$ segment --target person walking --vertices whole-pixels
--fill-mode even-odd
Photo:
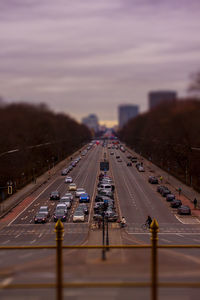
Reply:
[[[194,204],[194,209],[198,208],[197,207],[197,199],[195,198],[193,202]]]

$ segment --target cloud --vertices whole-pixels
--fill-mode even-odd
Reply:
[[[40,102],[47,102],[54,110],[66,110],[79,119],[90,111],[98,114],[101,119],[117,119],[117,105],[124,102],[130,102],[140,105],[142,110],[147,109],[147,94],[149,90],[162,88],[177,89],[179,93],[183,94],[187,83],[187,76],[199,66],[200,55],[199,51],[200,45],[199,35],[200,27],[199,14],[200,2],[195,0],[191,1],[165,0],[101,0],[77,0],[73,1],[65,0],[54,1],[50,0],[35,1],[31,0],[10,0],[4,1],[0,0],[0,40],[1,44],[0,53],[0,93],[7,99],[21,99]]]

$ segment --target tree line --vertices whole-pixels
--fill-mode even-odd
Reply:
[[[129,121],[119,133],[120,139],[133,149],[138,153],[150,160],[155,164],[178,178],[183,182],[194,187],[196,190],[200,191],[200,101],[193,99],[189,99],[185,100],[179,100],[169,103],[161,104],[154,109],[135,118]]]
[[[84,125],[80,124],[65,114],[51,112],[44,104],[36,105],[22,103],[12,104],[7,105],[3,104],[0,107],[0,194],[0,200],[4,199],[7,195],[7,182],[12,181],[14,190],[20,188],[32,180],[35,181],[37,177],[57,163],[73,153],[91,138],[90,130]]]

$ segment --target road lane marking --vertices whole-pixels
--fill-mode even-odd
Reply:
[[[38,237],[40,238],[43,234],[44,233],[40,233]]]
[[[18,256],[19,259],[24,259],[29,257],[33,255],[33,253],[29,253],[31,252],[24,254]]]
[[[22,234],[18,234],[14,237],[17,238]]]
[[[43,190],[42,191],[31,203],[28,203],[30,204],[23,209],[25,210],[22,210],[10,223],[6,226],[10,226],[22,213],[26,210],[44,193],[57,179],[57,178],[53,181]],[[39,203],[38,204],[39,206]]]
[[[200,240],[194,239],[192,240],[195,241],[195,242],[200,243]]]
[[[10,240],[8,240],[1,243],[3,244],[4,245],[10,242]]]
[[[0,282],[0,283],[3,287],[3,288],[7,286],[13,281],[13,277],[9,277],[7,278]]]
[[[166,239],[161,238],[160,240],[167,243],[171,243],[171,241]]]
[[[185,237],[183,236],[185,235],[177,233],[176,235],[181,237]]]
[[[36,239],[35,239],[31,241],[30,244],[32,244],[36,242]]]

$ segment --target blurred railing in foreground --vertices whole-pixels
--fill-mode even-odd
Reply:
[[[151,288],[151,300],[158,300],[158,287],[185,288],[200,288],[200,282],[192,282],[188,283],[184,282],[158,282],[158,263],[157,258],[158,248],[200,248],[200,245],[158,245],[158,235],[159,227],[157,221],[154,219],[151,225],[150,231],[151,233],[151,244],[147,245],[120,245],[98,246],[94,245],[88,246],[63,246],[63,237],[64,227],[60,219],[56,224],[55,228],[56,236],[56,246],[1,246],[0,250],[16,250],[20,249],[25,250],[33,249],[37,250],[46,249],[56,249],[56,283],[44,284],[45,283],[37,284],[12,284],[4,285],[0,284],[0,289],[29,289],[56,288],[57,300],[63,300],[63,288],[81,288],[86,287],[90,288],[113,287],[118,288],[125,287],[123,288],[147,287]],[[63,249],[75,249],[79,250],[84,249],[109,249],[128,249],[151,248],[151,282],[85,282],[67,283],[63,282],[63,274],[62,265],[63,267],[62,259]]]

